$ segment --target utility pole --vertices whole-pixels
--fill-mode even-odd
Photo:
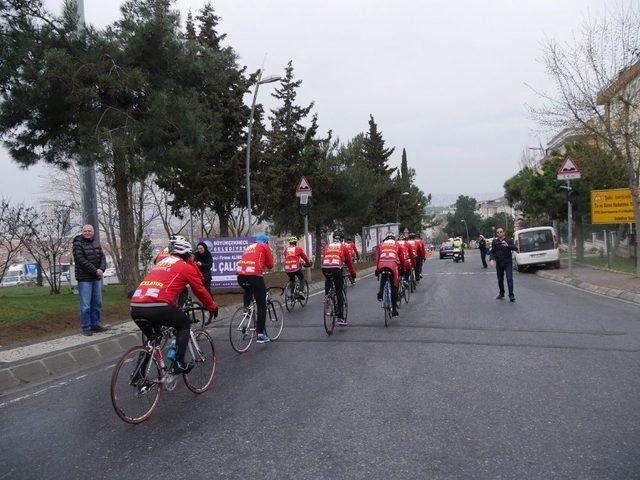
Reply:
[[[567,219],[568,223],[568,264],[569,276],[573,277],[573,262],[572,258],[573,254],[573,240],[572,217],[571,186],[570,182],[572,179],[576,180],[581,178],[580,170],[575,162],[569,157],[566,158],[557,174],[557,180],[566,180],[566,186],[560,186],[567,191],[567,201],[568,215]]]
[[[79,167],[80,173],[81,200],[82,210],[82,220],[84,224],[91,224],[94,228],[94,241],[100,243],[100,227],[98,218],[97,205],[96,182],[95,163],[93,158],[88,157],[81,160]],[[77,13],[78,17],[77,31],[78,35],[82,35],[85,27],[84,0],[76,0]]]

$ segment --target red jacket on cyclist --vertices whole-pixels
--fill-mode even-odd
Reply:
[[[297,243],[297,238],[293,237],[291,237],[289,246],[285,247],[284,254],[285,272],[290,273],[295,272],[301,269],[303,261],[305,265],[310,265],[311,263],[309,259],[301,247],[295,244],[292,240],[294,238]]]
[[[322,271],[325,278],[325,295],[329,294],[332,284],[334,284],[337,303],[336,321],[339,326],[347,326],[348,324],[343,314],[344,300],[344,293],[343,289],[344,283],[344,279],[342,269],[343,265],[347,265],[353,281],[356,276],[356,271],[353,264],[350,250],[343,241],[344,237],[341,232],[334,232],[332,242],[328,244],[323,248],[322,263]]]
[[[360,256],[356,246],[352,239],[347,239],[345,243],[348,248],[350,252],[351,256],[357,260],[360,260]]]
[[[351,257],[351,252],[345,243],[333,241],[325,246],[323,250],[322,263],[322,269],[329,269],[333,268],[342,269],[343,264],[347,266],[352,277],[356,277],[356,272]]]
[[[186,261],[178,255],[170,254],[159,260],[136,289],[131,299],[131,304],[138,303],[144,304],[151,303],[163,303],[176,306],[178,297],[189,284],[193,293],[202,303],[204,308],[210,311],[216,310],[217,306],[210,294],[203,286],[201,274],[195,263]]]
[[[274,268],[274,262],[273,255],[268,243],[256,242],[246,247],[239,262],[237,264],[237,275],[254,276],[262,276],[265,268],[270,269]]]
[[[397,241],[398,244],[402,250],[403,255],[404,259],[403,266],[403,270],[406,272],[410,270],[415,264],[415,257],[411,248],[410,249],[405,240],[402,239]]]
[[[393,283],[397,288],[399,281],[399,274],[400,266],[405,264],[405,256],[402,248],[395,239],[395,236],[390,234],[386,237],[384,241],[378,245],[377,254],[377,262],[376,273],[379,274],[384,269],[390,269],[393,273]]]

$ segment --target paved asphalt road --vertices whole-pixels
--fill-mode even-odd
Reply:
[[[225,479],[229,478],[286,479],[640,479],[640,309],[636,306],[594,295],[527,274],[516,275],[516,303],[495,300],[495,273],[479,268],[479,258],[470,255],[465,265],[433,259],[426,263],[426,274],[416,294],[389,328],[384,327],[382,313],[374,298],[375,284],[371,277],[349,290],[352,324],[328,338],[322,329],[320,296],[315,296],[303,312],[290,315],[281,340],[238,356],[230,350],[224,329],[216,330],[220,369],[214,389],[200,397],[189,393],[181,383],[175,392],[165,392],[152,419],[136,427],[121,423],[112,410],[109,398],[110,368],[101,367],[61,385],[10,403],[0,399],[0,479]]]

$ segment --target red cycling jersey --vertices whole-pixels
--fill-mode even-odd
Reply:
[[[169,255],[159,260],[136,289],[130,302],[143,304],[154,303],[163,303],[175,306],[177,298],[187,285],[191,286],[192,291],[207,310],[212,311],[217,308],[215,301],[204,287],[202,280],[202,275],[193,261],[188,262],[176,255]]]
[[[237,275],[256,276],[262,276],[265,268],[272,269],[274,266],[273,254],[268,244],[264,243],[255,243],[246,247],[240,260],[237,265]]]
[[[410,249],[405,240],[400,240],[396,242],[401,247],[403,254],[404,259],[403,268],[404,270],[408,270],[412,268],[415,263],[415,257],[411,248]]]
[[[376,269],[379,273],[383,269],[388,269],[392,271],[394,276],[394,283],[397,287],[399,280],[399,266],[404,264],[405,260],[403,250],[399,244],[394,240],[386,240],[378,245],[377,258],[377,265]]]
[[[426,260],[426,251],[424,243],[421,238],[416,238],[417,248],[417,252],[420,257],[424,260]]]
[[[348,268],[352,276],[356,277],[356,272],[352,261],[350,252],[345,243],[333,242],[325,246],[323,250],[322,264],[322,268],[341,268],[345,263]]]
[[[300,270],[302,261],[307,265],[310,265],[311,263],[301,247],[296,245],[290,245],[285,248],[284,252],[285,272],[295,272]]]
[[[355,256],[356,260],[360,260],[360,256],[356,246],[354,242],[348,242],[346,244],[352,256]]]

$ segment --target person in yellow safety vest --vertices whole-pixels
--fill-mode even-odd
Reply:
[[[464,248],[462,240],[460,237],[456,237],[453,242],[454,250],[455,251],[456,250],[460,251],[461,256],[463,263],[464,261]]]

